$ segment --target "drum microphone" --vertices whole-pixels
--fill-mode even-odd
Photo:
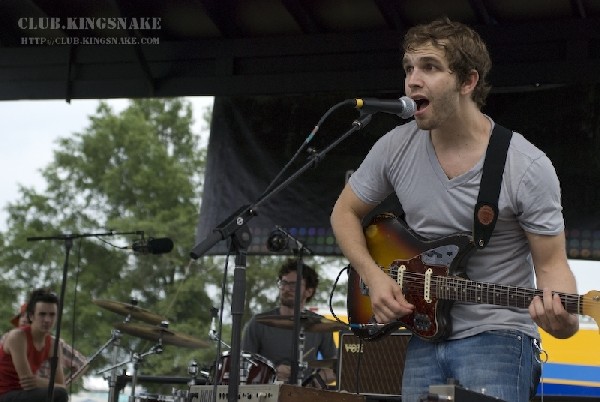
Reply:
[[[407,119],[413,116],[417,108],[415,101],[407,96],[403,96],[396,100],[383,100],[371,98],[354,98],[355,108],[365,113],[372,113],[383,112],[397,115],[403,119]]]
[[[216,321],[217,315],[219,310],[215,307],[211,307],[211,315],[212,317],[209,332],[209,337],[213,340],[218,340],[217,335],[217,330]]]
[[[131,249],[134,253],[145,254],[152,254],[156,255],[171,252],[174,246],[173,241],[169,238],[148,238],[147,240],[143,239],[134,241],[130,247],[126,247],[126,249]]]

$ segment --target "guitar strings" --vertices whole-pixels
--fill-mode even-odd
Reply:
[[[514,286],[472,281],[464,278],[453,276],[431,275],[429,282],[430,294],[444,300],[443,296],[456,295],[450,300],[467,301],[460,297],[461,294],[467,296],[484,292],[488,294],[487,300],[492,299],[499,302],[503,300],[507,302],[500,305],[512,306],[508,301],[524,303],[513,307],[527,308],[534,296],[543,296],[543,291],[538,289],[522,288]],[[553,292],[559,295],[566,309],[571,313],[584,314],[579,307],[589,307],[600,304],[600,292],[595,296],[590,292],[584,296],[559,292]],[[398,272],[387,267],[384,271],[398,283],[398,274],[402,279],[402,283],[408,286],[409,294],[415,292],[420,293],[427,282],[425,274],[411,271]],[[482,299],[481,297],[471,301],[476,302]]]

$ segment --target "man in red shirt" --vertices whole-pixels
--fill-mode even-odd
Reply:
[[[45,289],[36,289],[32,293],[28,302],[27,313],[31,324],[11,330],[0,347],[0,402],[47,402],[49,380],[41,378],[37,375],[38,370],[42,363],[53,356],[53,337],[51,333],[55,325],[58,306],[58,297],[53,293]],[[53,402],[65,402],[69,400],[64,384],[64,377],[59,350],[53,396]]]
[[[85,356],[62,339],[59,339],[59,346],[61,351],[62,365],[65,375],[65,384],[68,385],[72,382],[78,379],[87,371],[83,369],[88,362]],[[30,324],[27,312],[27,303],[23,303],[20,308],[19,312],[10,320],[11,324],[15,327],[25,326]],[[42,378],[50,378],[50,361],[45,361],[39,369],[37,374]],[[6,332],[0,339],[0,344],[2,344],[10,332]]]

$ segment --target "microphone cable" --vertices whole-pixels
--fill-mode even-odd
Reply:
[[[292,157],[271,182],[263,192],[259,198],[260,200],[273,189],[278,183],[280,179],[283,174],[291,165],[297,158],[301,152],[305,149],[309,142],[313,139],[320,127],[323,123],[334,111],[343,106],[352,104],[353,100],[348,99],[348,100],[343,101],[336,104],[330,108],[324,113],[308,136]]]

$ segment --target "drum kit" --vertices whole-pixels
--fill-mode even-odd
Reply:
[[[212,343],[192,336],[174,331],[168,328],[168,318],[139,307],[136,300],[126,303],[108,300],[92,300],[97,306],[125,317],[123,322],[115,323],[111,338],[88,360],[88,364],[105,349],[113,344],[113,365],[97,373],[101,374],[110,371],[109,390],[109,402],[117,402],[118,396],[116,368],[133,362],[133,371],[131,376],[126,376],[131,382],[131,394],[129,402],[140,401],[156,402],[160,401],[189,402],[186,390],[173,389],[173,396],[167,396],[135,393],[137,381],[141,379],[150,382],[148,376],[138,376],[139,365],[147,355],[163,353],[163,344],[192,349],[212,347]],[[276,369],[273,363],[259,354],[242,351],[240,355],[240,384],[273,384],[276,380]],[[231,350],[222,353],[216,365],[212,367],[210,372],[198,371],[196,362],[192,361],[188,371],[191,377],[186,385],[205,384],[229,385],[230,372]],[[119,341],[123,333],[157,343],[146,352],[134,355],[127,361],[117,363]],[[301,335],[305,332],[333,332],[347,328],[343,324],[314,315],[301,315]],[[268,326],[286,329],[294,329],[294,316],[264,315],[257,317],[257,321]],[[303,336],[300,336],[299,359],[299,367],[317,370],[326,368],[335,369],[337,359],[303,361]],[[229,346],[211,333],[211,339]],[[167,378],[157,377],[158,381],[166,384]],[[135,324],[132,319],[144,322]]]

